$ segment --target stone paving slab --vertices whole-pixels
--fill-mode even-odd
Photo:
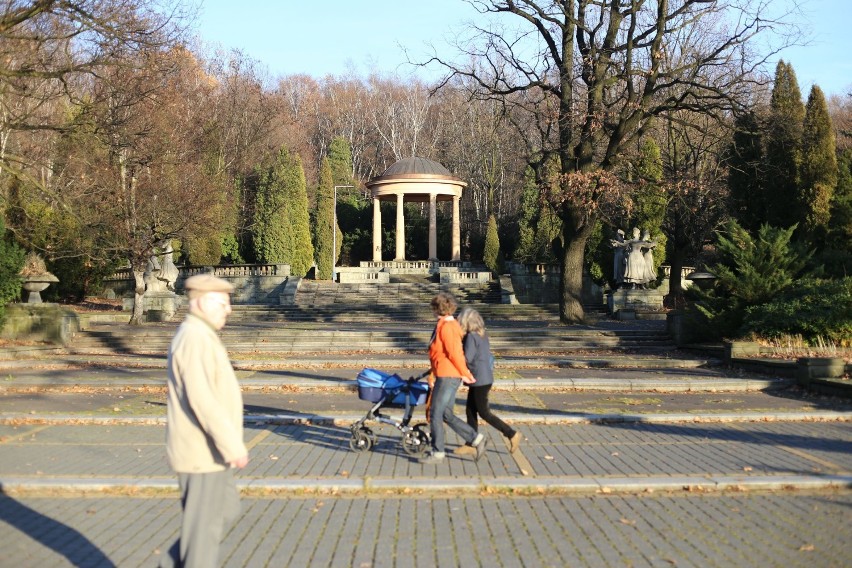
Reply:
[[[624,417],[634,422],[644,415],[668,415],[668,421],[689,421],[717,416],[719,420],[782,420],[836,419],[852,411],[852,399],[812,394],[797,388],[764,391],[688,392],[609,392],[554,390],[509,390],[498,388],[491,393],[491,404],[495,412],[521,422],[548,422],[579,419],[617,421]],[[64,416],[69,420],[91,418],[130,420],[159,419],[165,415],[165,388],[144,389],[80,387],[46,391],[27,389],[4,393],[0,398],[0,420],[25,419],[58,419]],[[274,387],[261,389],[248,389],[243,393],[246,415],[273,420],[293,420],[301,418],[313,421],[351,421],[361,418],[371,406],[351,391],[334,387],[315,389]],[[456,413],[463,416],[466,395],[463,390],[457,399]],[[425,416],[422,410],[415,410],[415,417]],[[400,410],[389,410],[390,415],[401,414]]]
[[[519,368],[509,370],[497,368],[495,390],[507,389],[520,390],[566,389],[603,391],[610,390],[643,392],[648,391],[755,391],[792,385],[792,381],[781,377],[761,377],[712,369],[593,369]],[[87,368],[14,369],[5,371],[0,377],[0,393],[30,388],[59,388],[79,386],[102,387],[163,387],[167,379],[162,369],[128,367],[113,367],[107,368],[94,366]],[[355,379],[362,366],[352,368],[294,368],[255,370],[237,369],[237,376],[243,389],[286,387],[305,389],[338,387],[352,390],[356,388]],[[392,367],[394,371],[406,378],[419,375],[426,368],[420,367],[407,370]]]
[[[775,566],[812,568],[849,565],[851,492],[803,492],[771,494],[674,494],[512,497],[500,496],[386,496],[365,499],[331,495],[278,498],[244,497],[241,516],[223,540],[221,564],[230,567],[293,567],[316,566],[365,568],[454,566],[537,567],[665,566],[694,567]],[[176,538],[181,513],[177,498],[108,497],[86,498],[0,497],[0,546],[3,552],[2,566],[118,566],[131,568],[156,565],[158,555]]]
[[[504,440],[494,430],[487,429],[492,441],[487,457],[480,461],[452,456],[438,466],[424,466],[403,452],[398,433],[390,427],[376,428],[377,442],[372,451],[357,453],[349,450],[350,429],[330,424],[249,425],[245,431],[252,458],[248,466],[239,472],[239,479],[254,486],[312,480],[331,489],[344,484],[381,480],[397,485],[438,483],[446,479],[469,488],[494,485],[500,479],[538,480],[545,485],[566,480],[596,482],[606,478],[632,480],[645,487],[650,479],[669,479],[668,483],[683,485],[682,479],[705,479],[709,485],[720,483],[717,479],[800,478],[809,484],[822,477],[824,485],[852,485],[852,422],[780,422],[776,423],[699,424],[619,424],[523,425],[525,440],[518,454],[509,454]],[[99,487],[108,479],[171,481],[174,477],[165,460],[163,425],[44,425],[9,435],[0,443],[0,483],[52,484],[84,479]]]

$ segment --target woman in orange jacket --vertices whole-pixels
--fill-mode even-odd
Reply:
[[[462,333],[458,323],[453,316],[457,308],[457,303],[451,294],[442,291],[431,300],[431,307],[438,320],[429,345],[429,355],[432,373],[435,378],[431,399],[430,418],[432,451],[420,459],[420,463],[429,464],[437,464],[442,462],[446,456],[444,422],[469,445],[475,448],[477,461],[485,454],[487,439],[482,433],[478,433],[465,422],[452,413],[457,391],[461,383],[471,384],[476,381],[467,366],[462,345]]]

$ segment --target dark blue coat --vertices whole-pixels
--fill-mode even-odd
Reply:
[[[469,333],[464,336],[463,344],[464,352],[467,365],[476,380],[471,386],[484,386],[493,384],[492,358],[489,339],[487,335],[481,336],[476,333]]]

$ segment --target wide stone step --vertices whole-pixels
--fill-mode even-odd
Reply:
[[[245,326],[233,325],[220,332],[224,343],[231,352],[299,353],[354,352],[425,352],[431,335],[431,327],[412,330],[391,329],[373,330],[332,330],[328,329],[262,326]],[[637,350],[655,352],[673,350],[674,346],[667,334],[660,330],[639,329],[605,330],[563,328],[557,329],[505,329],[495,328],[490,331],[492,349],[499,354],[526,353],[560,353],[602,350]],[[72,343],[71,350],[77,353],[166,353],[177,324],[162,324],[139,327],[116,324],[101,324],[77,335]]]

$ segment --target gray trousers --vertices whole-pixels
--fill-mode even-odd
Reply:
[[[219,472],[191,474],[187,473],[177,473],[181,494],[181,503],[183,512],[181,529],[179,537],[166,553],[161,557],[160,568],[180,567],[185,568],[211,568],[219,565],[219,547],[225,531],[238,518],[240,511],[239,496],[232,469]]]

